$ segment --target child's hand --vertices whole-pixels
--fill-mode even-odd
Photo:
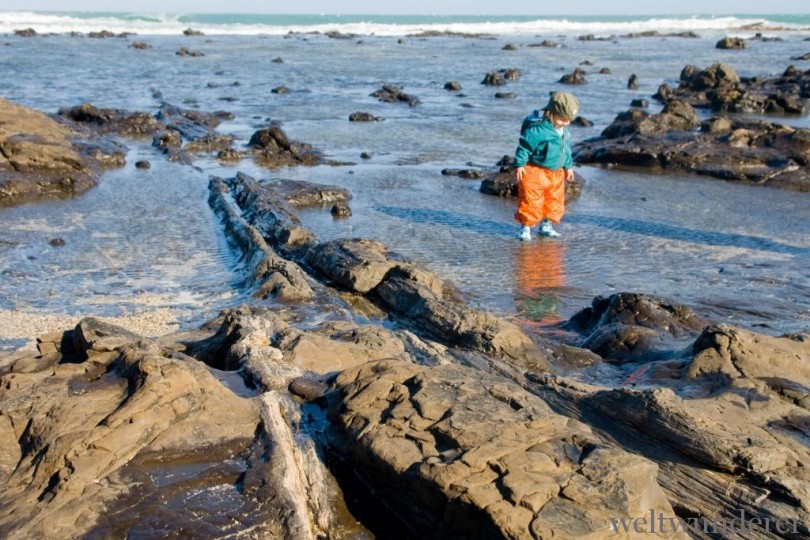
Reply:
[[[525,167],[518,167],[515,172],[516,178],[517,183],[521,182],[523,177],[525,173]]]
[[[574,180],[575,176],[573,169],[566,169],[565,172],[565,181],[569,182]]]

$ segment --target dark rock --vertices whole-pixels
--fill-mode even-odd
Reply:
[[[668,84],[664,83],[658,87],[656,93],[652,96],[659,101],[665,103],[675,98],[676,96],[675,92]]]
[[[572,85],[577,85],[586,84],[585,71],[578,67],[574,69],[574,71],[568,74],[563,75],[559,80],[560,83]]]
[[[594,125],[592,121],[588,119],[581,116],[577,116],[571,123],[572,126],[587,127],[591,127]]]
[[[308,377],[296,377],[289,383],[289,389],[291,393],[302,398],[307,401],[315,401],[322,398],[325,395],[329,388],[327,384],[316,379]]]
[[[157,117],[144,112],[137,112],[133,113],[119,109],[107,108],[100,109],[91,104],[87,103],[70,108],[63,108],[57,113],[73,125],[84,126],[99,133],[116,133],[127,136],[136,137],[146,137],[153,136],[166,127]]]
[[[200,51],[192,51],[185,47],[181,47],[175,54],[182,57],[201,57],[206,55]]]
[[[153,139],[152,145],[157,148],[164,149],[179,149],[182,145],[182,135],[177,130],[170,130],[157,133]]]
[[[242,157],[240,152],[232,148],[227,148],[220,150],[217,154],[216,158],[218,161],[229,162],[234,162],[239,161]]]
[[[156,119],[161,122],[167,127],[177,131],[186,139],[192,141],[202,139],[219,137],[214,129],[220,124],[224,114],[230,113],[215,112],[211,113],[181,108],[164,102],[155,116]]]
[[[725,88],[732,87],[739,83],[741,79],[734,69],[724,64],[717,63],[704,70],[691,65],[686,66],[681,72],[679,90],[704,91],[702,90]]]
[[[619,293],[606,297],[595,297],[591,306],[574,315],[563,327],[577,332],[584,337],[576,344],[600,355],[608,362],[620,363],[645,358],[649,360],[661,354],[672,354],[672,339],[694,338],[709,323],[688,308],[665,299],[630,293]]]
[[[704,132],[717,134],[720,133],[728,133],[732,130],[734,125],[731,119],[724,117],[712,117],[701,123],[701,131]]]
[[[184,149],[189,152],[207,154],[225,152],[231,149],[234,139],[233,135],[212,134],[199,137],[190,141],[185,145]]]
[[[485,76],[481,83],[482,84],[490,86],[501,86],[506,84],[506,80],[503,74],[499,72],[488,72]]]
[[[276,203],[273,197],[249,176],[239,173],[236,178],[225,180],[213,177],[209,183],[209,204],[222,220],[231,240],[252,264],[248,269],[250,276],[248,282],[255,295],[264,298],[270,297],[289,302],[298,302],[310,299],[314,293],[304,272],[297,264],[278,255],[273,246],[278,246],[288,250],[299,249],[301,245],[315,241],[312,235],[297,223],[298,219]]]
[[[810,151],[808,130],[757,120],[714,118],[700,123],[700,131],[696,131],[697,119],[692,108],[680,99],[674,99],[665,106],[665,111],[658,115],[651,115],[638,109],[633,109],[621,114],[602,132],[602,138],[574,144],[574,158],[577,163],[597,163],[653,172],[670,171],[766,185],[800,191],[810,190],[810,176],[807,165],[810,161]]]
[[[75,146],[82,155],[89,158],[100,166],[105,168],[118,167],[124,166],[126,162],[126,154],[128,150],[125,146],[115,141],[103,139],[89,141],[76,141]]]
[[[349,121],[354,122],[365,122],[380,121],[384,120],[382,117],[376,116],[370,113],[364,112],[356,112],[349,115]]]
[[[445,82],[444,88],[445,90],[452,91],[461,91],[462,89],[462,85],[457,81],[450,81],[446,83]]]
[[[102,39],[114,37],[116,36],[113,32],[106,30],[100,30],[102,31],[92,32],[92,31],[88,33],[88,38]]]
[[[331,215],[337,218],[346,218],[351,216],[352,212],[349,206],[345,202],[335,203],[331,209]]]
[[[301,225],[300,219],[292,212],[290,205],[282,194],[276,191],[273,185],[261,184],[251,177],[242,173],[237,173],[236,177],[225,180],[225,184],[230,188],[230,194],[242,211],[244,219],[261,234],[262,238],[268,242],[273,249],[280,249],[286,253],[304,251],[315,242],[314,235]],[[293,186],[308,185],[304,182],[291,181]],[[296,277],[295,282],[307,280]],[[281,181],[278,185],[286,185]]]
[[[551,40],[550,40],[546,39],[539,43],[532,43],[527,46],[530,47],[539,47],[556,48],[561,46],[556,42]]]
[[[522,70],[515,68],[508,68],[506,69],[500,70],[504,77],[507,81],[515,81],[519,80],[522,76]]]
[[[281,197],[294,208],[302,208],[325,205],[336,202],[346,202],[352,198],[349,191],[341,187],[319,184],[296,180],[277,179],[262,184],[274,196]]]
[[[457,176],[461,178],[470,179],[481,179],[486,177],[490,174],[486,171],[482,170],[470,169],[443,169],[441,172],[442,175],[449,176]]]
[[[481,83],[482,84],[490,86],[500,86],[505,85],[509,81],[514,81],[519,80],[522,76],[521,70],[514,68],[507,68],[492,72],[487,73]]]
[[[668,95],[655,95],[656,99],[667,101],[676,97],[686,101],[696,107],[709,108],[717,112],[724,112],[754,114],[801,115],[807,113],[808,97],[802,90],[810,83],[810,74],[789,66],[781,76],[773,78],[755,77],[741,79],[731,67],[717,63],[702,71],[695,66],[687,66],[682,70],[679,87],[674,90],[669,89]]]
[[[312,248],[307,254],[307,262],[314,268],[344,288],[362,293],[368,293],[380,284],[391,269],[398,263],[390,257],[384,245],[379,242],[363,239],[352,239],[350,240],[336,240],[322,243]]]
[[[372,93],[371,96],[377,98],[379,101],[391,103],[402,102],[407,102],[411,106],[419,105],[422,102],[417,98],[411,95],[404,93],[401,89],[394,85],[390,84],[384,84],[380,89]]]
[[[290,140],[280,125],[272,123],[268,127],[254,132],[247,145],[250,151],[261,165],[272,167],[278,167],[296,164],[309,165],[314,165],[321,162],[321,154],[308,144]]]
[[[419,269],[406,265],[397,265],[388,272],[382,282],[374,288],[374,292],[391,311],[405,318],[417,328],[444,342],[483,352],[497,358],[507,359],[511,363],[536,372],[548,371],[550,365],[545,353],[516,325],[487,313],[475,310],[437,290],[442,280]]]
[[[721,49],[745,49],[749,47],[745,39],[738,37],[729,37],[727,36],[722,39],[716,43],[716,48]]]
[[[138,160],[135,164],[136,169],[141,169],[145,170],[151,168],[151,163],[147,160]]]

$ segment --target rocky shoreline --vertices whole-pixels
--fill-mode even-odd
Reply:
[[[200,327],[152,337],[90,317],[39,338],[38,352],[20,352],[4,363],[0,380],[0,437],[5,450],[0,464],[0,533],[7,538],[137,535],[158,523],[174,523],[176,532],[202,537],[236,535],[279,538],[370,537],[634,538],[653,532],[664,538],[804,538],[809,535],[810,333],[773,337],[706,320],[671,300],[624,292],[601,298],[561,325],[561,338],[550,340],[467,304],[451,282],[394,254],[382,243],[359,238],[322,242],[297,219],[296,209],[312,204],[347,204],[350,192],[303,183],[261,182],[239,172],[234,178],[210,178],[209,203],[230,242],[241,252],[257,304],[231,308]],[[256,133],[243,151],[215,131],[217,116],[165,106],[155,117],[83,106],[62,112],[56,120],[2,101],[1,114],[37,119],[20,131],[0,132],[5,205],[53,194],[40,180],[45,171],[64,179],[116,164],[112,133],[149,138],[171,159],[191,162],[195,151],[225,159],[251,158],[264,165],[321,163],[320,153],[272,125]],[[598,385],[581,381],[577,372],[611,364],[621,378]],[[505,165],[481,183],[502,196],[510,193]],[[59,152],[56,162],[72,164],[65,169],[32,160],[44,147]],[[801,136],[788,138],[806,155]],[[780,186],[806,184],[796,177]]]
[[[705,69],[690,65],[681,70],[678,88],[661,85],[654,97],[663,104],[661,112],[653,115],[645,110],[648,103],[642,103],[619,115],[597,138],[578,144],[574,152],[576,162],[637,170],[695,175],[768,186],[798,191],[810,191],[810,131],[770,121],[748,119],[732,116],[737,113],[785,116],[799,116],[807,113],[810,99],[810,70],[804,71],[788,65],[781,77],[773,79],[757,78],[741,78],[729,65],[715,64]],[[714,115],[700,122],[696,109],[708,109]]]

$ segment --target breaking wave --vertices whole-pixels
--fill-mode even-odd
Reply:
[[[514,35],[547,34],[608,36],[618,34],[652,32],[669,33],[698,32],[736,32],[741,34],[764,31],[810,31],[810,15],[728,16],[697,15],[681,16],[557,16],[553,17],[489,15],[445,16],[416,15],[412,16],[356,15],[220,14],[70,12],[0,11],[0,34],[31,28],[39,34],[104,31],[145,35],[176,35],[190,28],[208,35],[280,35],[292,33],[331,33],[390,36],[435,33]]]

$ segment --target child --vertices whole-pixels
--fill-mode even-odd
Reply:
[[[565,209],[565,182],[574,179],[573,164],[570,146],[570,136],[567,127],[576,116],[579,108],[579,103],[576,97],[566,92],[553,92],[542,114],[536,110],[522,122],[519,142],[514,158],[518,188],[518,207],[514,217],[522,225],[520,240],[531,240],[531,227],[540,223],[538,234],[549,237],[559,237],[552,224],[560,223]]]

